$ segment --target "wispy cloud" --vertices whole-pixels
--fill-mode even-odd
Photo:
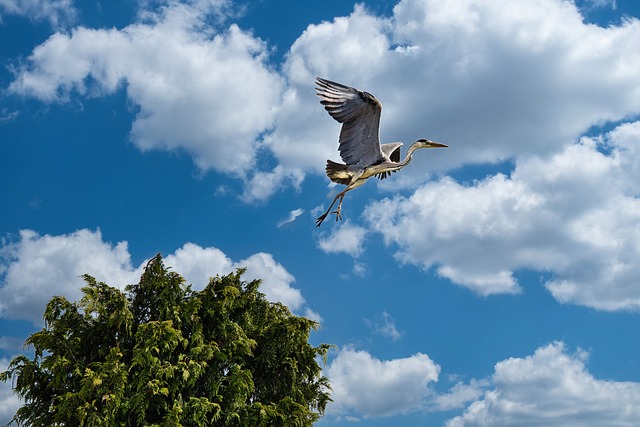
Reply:
[[[20,338],[12,336],[0,336],[0,350],[1,350],[7,353],[13,354],[18,352],[23,349],[24,342],[24,338]]]
[[[20,112],[16,110],[10,111],[5,107],[1,109],[0,110],[0,123],[7,122],[9,122],[18,117],[19,113]]]
[[[390,338],[393,342],[398,340],[403,336],[403,332],[397,329],[395,321],[391,315],[387,312],[383,311],[381,315],[377,317],[373,320],[366,320],[366,322],[372,328],[374,332],[382,336]]]
[[[77,16],[77,11],[73,5],[73,0],[2,0],[0,3],[0,12],[8,14],[14,14],[24,16],[35,21],[48,21],[52,27],[57,28],[64,27],[75,23]]]
[[[298,216],[302,215],[305,211],[301,208],[300,208],[293,210],[289,213],[288,217],[278,222],[277,227],[278,228],[280,228],[287,224],[294,222]]]
[[[616,0],[583,0],[578,3],[582,9],[593,10],[591,9],[609,8],[613,10],[617,10],[617,4]]]

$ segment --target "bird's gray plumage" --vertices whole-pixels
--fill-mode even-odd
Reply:
[[[381,103],[371,94],[334,82],[317,77],[317,94],[321,99],[321,103],[334,119],[343,124],[339,139],[339,148],[340,156],[347,165],[368,165],[377,163],[387,159],[380,146],[379,137],[379,126],[382,109]]]
[[[342,124],[339,140],[339,153],[345,164],[327,160],[326,175],[333,181],[348,186],[344,190],[337,194],[328,210],[317,219],[316,223],[319,227],[337,200],[341,200],[335,212],[337,220],[341,218],[340,212],[345,193],[363,184],[365,180],[372,176],[384,179],[410,162],[413,151],[420,148],[446,147],[446,145],[433,142],[427,139],[420,139],[411,145],[404,160],[400,162],[400,148],[403,144],[399,142],[380,144],[379,127],[382,109],[382,104],[371,94],[345,85],[317,77],[316,82],[316,93],[321,99],[321,104],[334,119]]]

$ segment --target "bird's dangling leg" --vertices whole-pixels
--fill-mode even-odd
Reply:
[[[341,219],[340,212],[341,205],[343,200],[344,196],[349,189],[348,186],[346,189],[336,195],[333,200],[331,204],[324,214],[323,214],[316,219],[316,227],[320,227],[326,216],[330,213],[336,213],[336,220]],[[340,197],[340,201],[337,211],[331,212],[331,209],[338,199]]]
[[[363,169],[353,174],[350,182],[345,189],[336,195],[333,200],[331,204],[325,213],[318,217],[316,221],[316,227],[319,227],[330,212],[336,214],[336,221],[341,220],[341,207],[345,194],[352,189],[357,187],[365,181],[358,181],[363,173]],[[336,210],[332,212],[331,209],[338,199],[340,199],[339,204]]]
[[[336,222],[342,219],[341,212],[341,207],[344,197],[345,194],[342,194],[338,206],[336,210],[331,212],[331,213],[336,215]]]
[[[326,217],[328,213],[329,212],[326,212],[320,216],[316,219],[316,227],[320,227],[320,226]]]

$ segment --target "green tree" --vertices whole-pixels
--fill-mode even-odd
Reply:
[[[214,277],[203,291],[193,291],[179,274],[168,271],[159,254],[148,263],[138,284],[127,286],[125,293],[85,274],[82,300],[72,303],[62,297],[54,297],[47,305],[44,315],[45,327],[27,338],[26,344],[35,348],[34,357],[16,356],[6,372],[0,373],[0,381],[12,381],[14,391],[25,401],[12,420],[21,425],[41,426],[309,426],[321,416],[330,398],[328,381],[322,374],[318,359],[325,359],[330,345],[311,346],[308,342],[310,332],[318,325],[309,319],[295,316],[282,304],[268,302],[258,290],[260,281],[242,282],[243,269],[223,277]]]

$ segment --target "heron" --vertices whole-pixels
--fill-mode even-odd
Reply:
[[[331,117],[342,124],[339,139],[339,153],[345,164],[327,160],[326,167],[326,175],[334,182],[345,185],[347,187],[336,195],[326,212],[319,216],[316,221],[316,228],[320,226],[329,213],[336,214],[336,221],[341,220],[341,207],[346,193],[362,185],[370,176],[376,176],[380,179],[385,179],[393,172],[400,170],[409,164],[415,150],[423,148],[444,148],[449,146],[421,137],[409,147],[404,159],[400,161],[400,148],[403,144],[399,142],[380,144],[379,127],[382,109],[382,103],[370,93],[316,76],[316,94],[320,97],[320,101]],[[334,212],[330,210],[339,199],[338,206]]]

